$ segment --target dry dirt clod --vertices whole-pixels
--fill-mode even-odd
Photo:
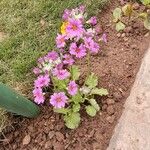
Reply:
[[[56,138],[59,142],[64,140],[64,136],[61,132],[57,132],[55,133],[56,137]]]
[[[54,145],[53,146],[54,150],[64,150],[64,145],[60,144],[62,143],[56,142],[52,144]]]
[[[50,141],[48,141],[46,142],[44,147],[46,148],[44,149],[48,149],[52,148],[52,142]]]
[[[108,105],[111,105],[115,103],[116,102],[112,99],[108,99],[106,100]]]
[[[113,116],[109,116],[105,119],[110,123],[113,123],[115,119],[115,118],[114,114]]]
[[[94,143],[93,144],[93,150],[101,150],[102,148],[102,144],[99,142],[100,143],[96,142]]]
[[[115,111],[113,106],[111,105],[107,107],[107,111],[108,115],[110,115],[114,114]]]
[[[22,144],[24,145],[28,145],[30,143],[31,139],[30,135],[26,135],[23,140]]]
[[[107,108],[107,105],[105,103],[102,107],[102,109],[104,112]]]
[[[129,26],[125,28],[124,31],[126,33],[131,33],[133,30],[131,26]]]
[[[54,137],[55,133],[54,131],[50,131],[48,135],[48,138],[51,139]]]

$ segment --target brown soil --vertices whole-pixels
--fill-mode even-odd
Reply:
[[[117,33],[112,22],[110,22],[111,18],[111,10],[113,10],[117,4],[110,4],[111,7],[107,6],[107,9],[103,10],[99,17],[104,27],[104,29],[108,35],[108,43],[102,47],[102,51],[96,56],[92,56],[92,72],[94,72],[99,76],[100,86],[107,88],[109,91],[109,97],[98,98],[97,101],[102,105],[102,110],[93,118],[89,117],[83,112],[81,113],[82,121],[79,127],[75,130],[70,130],[65,127],[63,120],[59,114],[54,114],[51,108],[47,105],[42,107],[42,112],[38,118],[34,119],[26,119],[18,118],[21,120],[15,119],[17,122],[13,124],[14,127],[12,131],[5,134],[6,138],[1,144],[1,150],[6,150],[4,149],[12,150],[47,150],[45,149],[54,150],[97,150],[105,150],[107,147],[117,121],[121,114],[123,109],[123,105],[125,101],[128,96],[141,62],[141,60],[148,46],[149,36],[145,35],[147,32],[144,28],[142,22],[133,22],[125,31],[121,33]],[[80,67],[84,70],[87,70],[86,65],[83,61]]]

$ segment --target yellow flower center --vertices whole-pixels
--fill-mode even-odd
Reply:
[[[61,27],[61,32],[62,34],[66,34],[66,28],[69,22],[63,22],[62,26]]]

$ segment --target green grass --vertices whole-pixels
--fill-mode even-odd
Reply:
[[[56,34],[59,30],[61,23],[61,19],[62,13],[65,8],[73,8],[81,4],[85,4],[90,15],[98,14],[98,12],[108,0],[27,0],[0,0],[0,31],[7,35],[5,39],[0,42],[0,82],[8,84],[19,90],[23,93],[24,88],[23,86],[27,87],[28,83],[31,85],[26,89],[27,93],[31,93],[32,92],[28,89],[32,89],[31,84],[33,82],[32,69],[36,63],[36,59],[40,56],[54,48]],[[5,116],[2,111],[0,109],[0,116]],[[43,22],[45,24],[42,26]]]

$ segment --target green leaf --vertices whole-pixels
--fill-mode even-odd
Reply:
[[[149,30],[150,30],[150,16],[148,16],[144,21],[144,27]]]
[[[95,99],[90,99],[89,101],[92,106],[98,111],[100,110],[100,108],[98,104]]]
[[[126,5],[122,7],[122,10],[125,16],[129,16],[130,17],[133,11],[133,8],[131,4],[126,4]]]
[[[100,88],[94,88],[94,90],[93,88],[90,94],[91,95],[95,95],[93,94],[97,95],[104,96],[108,95],[108,93],[107,89],[102,88],[98,89]]]
[[[139,16],[140,18],[145,19],[148,17],[148,13],[144,12],[142,13],[140,13]]]
[[[19,94],[15,91],[12,89],[1,83],[0,84],[0,107],[5,109],[6,111],[17,114],[18,115],[24,116],[29,118],[33,118],[38,116],[40,111],[38,106],[34,104],[34,103],[23,96]]]
[[[70,110],[66,108],[54,108],[53,111],[57,113],[63,114],[67,114]]]
[[[81,94],[78,92],[76,95],[72,96],[71,102],[72,101],[76,104],[81,103],[79,102],[83,102],[83,98]]]
[[[150,4],[150,0],[139,0],[145,5],[149,5]]]
[[[78,112],[80,109],[80,104],[77,104],[73,105],[73,112]]]
[[[88,84],[89,88],[93,88],[97,86],[98,82],[98,80],[97,76],[93,73],[91,73],[91,75],[87,78],[85,82],[87,86]]]
[[[114,22],[116,22],[121,19],[122,13],[121,9],[120,8],[116,8],[113,12]]]
[[[53,83],[58,90],[63,90],[67,88],[68,80],[60,80],[56,78],[53,78]]]
[[[65,124],[68,128],[73,129],[74,129],[78,127],[80,122],[80,114],[78,113],[72,113],[68,115],[65,115],[64,118]]]
[[[72,66],[70,71],[71,71],[72,78],[74,81],[79,79],[80,73],[80,71],[78,67],[74,65]]]
[[[87,114],[91,116],[92,117],[94,117],[95,116],[97,111],[96,110],[93,106],[89,105],[90,106],[86,106],[86,110]]]
[[[116,22],[116,29],[118,32],[124,30],[125,28],[125,24],[123,24],[120,20],[117,24]]]

